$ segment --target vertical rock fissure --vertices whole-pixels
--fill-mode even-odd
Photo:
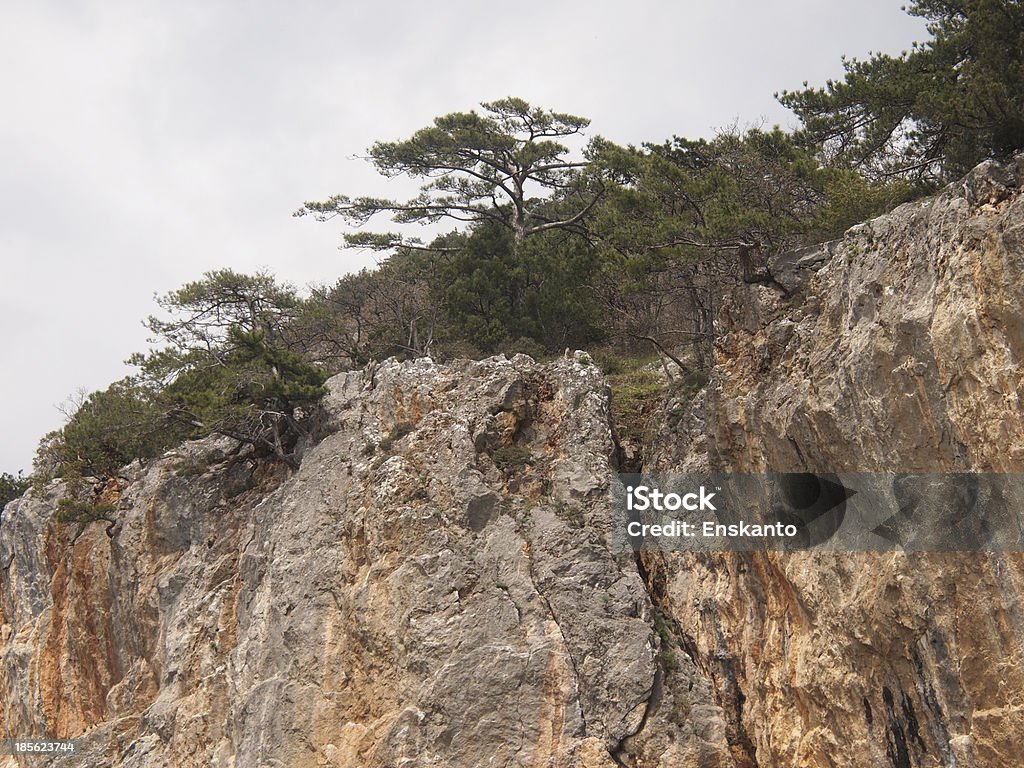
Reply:
[[[573,684],[575,689],[577,702],[583,727],[584,735],[590,733],[583,704],[583,681],[569,642],[561,625],[551,602],[541,589],[537,581],[534,569],[534,561],[532,555],[527,557],[527,572],[533,587],[546,609],[557,629],[562,640],[564,649],[573,673]]]
[[[714,656],[718,666],[705,664],[694,638],[685,632],[672,611],[672,605],[663,576],[658,567],[650,567],[639,554],[635,553],[639,573],[652,603],[667,621],[682,650],[689,656],[691,660],[714,684],[712,688],[716,703],[725,715],[727,725],[725,736],[733,756],[734,765],[738,768],[758,768],[756,748],[743,724],[745,697],[741,689],[732,658],[729,654],[716,619],[715,626],[718,637],[718,649]],[[709,608],[712,613],[717,613],[713,599]]]
[[[632,768],[625,761],[627,750],[626,742],[644,731],[655,702],[660,698],[664,677],[664,672],[660,664],[655,669],[654,677],[650,693],[645,703],[645,707],[638,726],[632,733],[624,735],[612,749],[608,751],[615,763],[623,768]]]
[[[664,568],[657,568],[658,553],[647,553],[654,562],[648,565],[642,552],[634,550],[633,557],[640,579],[651,603],[669,623],[680,647],[697,667],[705,672],[716,684],[712,686],[716,703],[725,714],[728,725],[726,735],[734,763],[739,768],[758,768],[755,745],[743,726],[743,712],[745,699],[731,660],[724,649],[715,654],[719,659],[719,669],[710,669],[702,663],[696,641],[684,632],[672,609],[672,605],[664,579]],[[612,415],[610,426],[619,470],[642,474],[645,469],[644,457],[649,454],[649,445],[642,445],[634,462],[627,467],[620,466],[624,452],[617,437],[618,432]],[[642,733],[656,697],[653,694],[648,699],[640,726],[632,736]],[[664,647],[659,651],[659,661],[656,679],[665,674]],[[627,736],[620,743],[612,757],[621,765],[627,765],[620,760]]]

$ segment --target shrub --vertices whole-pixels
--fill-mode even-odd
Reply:
[[[0,475],[0,509],[6,506],[6,504],[15,499],[20,498],[31,485],[31,479],[23,477],[20,471],[17,476],[5,472]]]
[[[516,471],[527,465],[535,463],[533,456],[527,447],[519,445],[502,446],[495,450],[491,458],[496,467],[503,472],[508,473]]]

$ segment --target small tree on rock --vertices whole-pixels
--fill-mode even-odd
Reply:
[[[4,472],[0,474],[0,511],[9,502],[22,496],[28,489],[31,485],[31,480],[23,476],[20,472],[16,475]]]
[[[149,318],[146,326],[169,346],[150,354],[135,356],[129,361],[141,367],[143,377],[159,391],[159,401],[168,417],[203,434],[224,434],[273,455],[292,466],[297,466],[294,450],[302,432],[301,413],[322,398],[327,372],[305,361],[288,341],[287,327],[302,310],[302,303],[291,287],[279,285],[270,275],[245,275],[223,270],[206,273],[205,277],[159,299],[158,303],[171,315],[171,319]]]

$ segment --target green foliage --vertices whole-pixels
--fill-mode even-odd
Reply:
[[[106,501],[101,501],[100,497],[81,474],[82,465],[79,463],[66,466],[63,473],[63,496],[58,500],[56,519],[59,523],[85,525],[98,521],[108,522],[108,534],[115,521],[116,505]]]
[[[370,159],[381,174],[388,177],[403,175],[427,180],[417,198],[404,202],[378,198],[336,195],[323,202],[306,202],[294,215],[314,214],[320,221],[340,217],[351,225],[362,226],[379,213],[388,213],[395,223],[432,223],[444,219],[482,223],[488,222],[507,228],[518,243],[531,235],[554,229],[581,231],[582,222],[599,195],[577,171],[587,164],[567,159],[569,149],[560,140],[579,134],[590,122],[585,118],[536,108],[516,97],[481,104],[484,113],[459,112],[441,116],[406,140],[375,143],[369,151]],[[359,233],[344,236],[349,245],[385,250],[401,246],[422,247],[421,240],[404,240],[400,235]],[[569,207],[554,216],[537,193],[556,196]]]
[[[202,280],[191,282],[179,289],[157,298],[157,304],[173,318],[166,320],[151,316],[145,325],[173,350],[179,353],[203,352],[210,356],[211,363],[223,364],[225,358],[246,342],[246,338],[259,334],[269,342],[278,343],[284,338],[284,329],[300,312],[302,303],[291,286],[278,284],[272,276],[262,273],[247,275],[225,269],[205,273]]]
[[[600,265],[591,282],[605,317],[611,319],[613,339],[623,346],[641,345],[673,361],[682,371],[688,369],[677,349],[692,347],[695,366],[706,369],[711,363],[715,297],[734,280],[773,283],[766,266],[770,256],[801,245],[835,237],[851,225],[906,198],[905,185],[872,185],[850,170],[822,167],[812,153],[798,145],[794,137],[777,129],[724,132],[711,140],[690,140],[678,137],[660,145],[648,144],[641,148],[617,146],[604,140],[593,146],[594,171],[607,179],[607,191],[590,224],[592,236],[603,248]]]
[[[638,441],[643,439],[655,405],[659,402],[665,389],[665,381],[649,368],[645,367],[607,376],[611,390],[611,406],[620,439],[628,438]]]
[[[840,237],[850,227],[886,212],[918,195],[921,188],[901,179],[890,179],[883,183],[873,183],[856,171],[831,166],[825,171],[826,177],[823,188],[823,199],[814,219],[809,223],[801,237],[802,244],[812,244]]]
[[[951,180],[988,157],[1005,157],[1024,147],[1024,4],[1005,0],[918,0],[910,4],[908,13],[927,19],[931,40],[897,56],[876,53],[866,60],[844,59],[845,77],[840,81],[828,81],[824,87],[782,92],[778,99],[802,119],[809,142],[822,147],[828,161],[859,168],[874,177],[905,176],[925,183]]]
[[[82,400],[63,428],[43,439],[37,477],[112,477],[131,459],[155,457],[182,440],[213,434],[229,436],[295,466],[306,415],[321,399],[328,372],[390,357],[475,355],[522,351],[539,356],[601,344],[622,354],[656,352],[668,375],[671,359],[681,373],[668,376],[688,393],[701,384],[711,363],[714,297],[730,279],[772,282],[764,267],[769,254],[836,235],[850,225],[900,202],[914,191],[909,183],[875,183],[850,167],[822,165],[818,147],[804,143],[814,130],[796,138],[779,130],[728,131],[708,141],[676,137],[665,143],[622,148],[600,138],[591,142],[580,161],[572,160],[566,142],[589,125],[585,118],[538,109],[517,98],[482,104],[482,111],[444,115],[406,140],[374,144],[369,157],[384,176],[406,175],[424,181],[419,197],[407,202],[340,195],[323,202],[307,202],[296,215],[337,216],[357,227],[382,212],[400,224],[461,220],[468,225],[424,243],[388,233],[348,234],[347,244],[393,250],[379,268],[348,275],[305,300],[269,275],[217,270],[157,299],[163,314],[146,322],[160,348],[131,357],[140,372]],[[613,409],[625,437],[641,438],[665,381],[650,369],[598,359],[612,377]],[[510,472],[533,459],[513,446],[494,453],[495,465]],[[73,495],[65,506],[68,519],[86,519],[93,501]],[[972,39],[977,12],[956,32]],[[914,9],[938,13],[939,3],[920,3]],[[783,99],[814,101],[810,91]],[[396,433],[381,441],[385,448],[402,436]],[[971,15],[986,3],[966,3]]]
[[[139,367],[139,375],[118,381],[103,391],[89,394],[70,411],[66,425],[42,439],[35,464],[40,481],[60,475],[72,490],[62,504],[63,520],[105,519],[113,511],[95,506],[95,501],[78,491],[82,477],[112,478],[132,459],[156,457],[184,440],[215,434],[227,435],[294,465],[294,450],[302,431],[303,411],[320,401],[327,372],[302,358],[302,347],[292,327],[305,308],[292,289],[265,275],[245,275],[222,269],[157,299],[170,319],[149,318],[146,326],[168,345],[145,355],[137,354],[128,361]]]
[[[504,473],[512,473],[536,462],[530,451],[526,446],[518,445],[510,445],[497,448],[492,454],[491,458],[496,467]]]
[[[663,646],[669,645],[672,640],[672,628],[671,621],[660,607],[656,606],[653,613],[653,621],[655,630],[659,637]]]
[[[21,472],[16,475],[6,472],[0,473],[0,511],[11,501],[21,497],[31,486],[32,482],[30,478],[25,478]]]
[[[570,528],[576,529],[580,529],[584,527],[586,523],[586,519],[583,510],[578,506],[561,499],[552,499],[551,505],[555,515],[565,521]]]
[[[690,721],[690,717],[692,709],[692,704],[689,692],[680,690],[673,692],[673,705],[667,717],[668,721],[680,728],[693,727]]]
[[[143,378],[158,394],[156,399],[165,416],[198,435],[219,434],[230,436],[295,465],[293,452],[301,432],[302,410],[316,404],[325,392],[326,371],[302,358],[288,326],[301,314],[302,304],[291,287],[279,285],[272,277],[261,274],[250,276],[224,270],[206,273],[202,281],[193,282],[159,299],[160,306],[172,316],[167,320],[151,317],[146,325],[169,346],[145,356],[137,355],[129,361],[141,368]]]
[[[543,233],[517,247],[507,231],[493,225],[482,225],[461,240],[462,247],[450,254],[439,269],[439,299],[445,308],[450,329],[447,337],[469,340],[483,352],[506,351],[521,339],[534,341],[545,352],[559,352],[566,347],[579,347],[600,339],[604,334],[602,317],[592,295],[585,290],[586,282],[596,266],[597,252],[584,241],[558,232]]]
[[[348,366],[384,357],[476,355],[523,350],[538,356],[610,341],[626,347],[642,345],[687,370],[677,349],[692,345],[697,368],[710,366],[714,285],[701,264],[724,256],[734,273],[749,281],[771,282],[763,266],[770,255],[791,247],[833,237],[849,226],[906,198],[906,186],[871,184],[852,170],[821,167],[815,153],[781,130],[728,131],[710,140],[676,139],[635,149],[595,138],[579,162],[569,160],[564,138],[576,135],[588,124],[585,119],[535,108],[518,98],[483,104],[483,111],[444,115],[405,141],[375,143],[369,157],[384,176],[405,175],[426,180],[419,197],[407,202],[338,195],[324,202],[307,202],[297,215],[312,214],[323,220],[337,216],[357,227],[379,213],[388,213],[396,223],[429,223],[447,219],[470,222],[466,230],[449,232],[427,244],[391,234],[346,234],[347,244],[393,251],[380,269],[347,276],[331,289],[320,291],[291,324],[322,363]]]
[[[193,428],[170,419],[158,400],[158,393],[152,386],[130,377],[111,384],[106,390],[91,393],[85,397],[69,415],[68,420],[61,429],[49,434],[41,441],[36,458],[37,473],[43,478],[66,475],[70,468],[79,474],[99,477],[115,476],[122,466],[137,458],[152,458],[193,435]]]
[[[621,374],[637,370],[647,365],[657,362],[657,357],[653,355],[637,357],[612,349],[600,348],[593,351],[593,358],[602,372],[607,376]]]
[[[778,129],[723,132],[711,141],[677,138],[660,145],[647,144],[643,149],[623,148],[604,141],[595,156],[595,163],[619,184],[610,189],[593,226],[604,244],[630,260],[632,273],[640,276],[662,268],[668,262],[693,261],[714,252],[734,252],[746,272],[753,268],[756,255],[774,253],[814,240],[837,235],[866,216],[879,212],[905,192],[902,188],[876,188],[849,171],[821,167],[812,153],[800,147],[793,136]]]
[[[86,524],[97,521],[114,522],[112,518],[116,510],[115,505],[108,503],[101,503],[82,501],[71,498],[63,498],[58,501],[56,518],[58,522],[66,524],[82,523]]]
[[[592,292],[584,287],[597,266],[598,252],[581,238],[554,231],[538,234],[517,246],[509,231],[497,225],[484,222],[464,233],[454,232],[435,240],[427,251],[399,248],[376,270],[346,275],[332,289],[319,291],[297,320],[294,333],[301,335],[311,330],[317,335],[310,347],[319,360],[333,360],[346,367],[388,357],[474,355],[522,352],[538,357],[589,344],[604,337],[606,322]]]

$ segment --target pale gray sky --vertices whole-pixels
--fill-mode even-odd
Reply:
[[[733,121],[791,124],[772,92],[841,75],[840,55],[901,50],[926,37],[921,22],[900,12],[901,0],[708,0],[637,2],[339,2],[258,3],[195,1],[129,3],[7,0],[0,18],[0,85],[4,116],[0,123],[0,318],[6,339],[0,399],[5,405],[0,471],[28,470],[38,437],[63,423],[57,406],[79,388],[97,389],[126,374],[125,357],[146,345],[141,320],[154,311],[153,297],[218,267],[249,271],[264,267],[299,286],[332,281],[345,272],[372,263],[369,255],[337,251],[341,226],[290,217],[300,202],[340,192],[399,195],[358,158],[374,140],[403,138],[441,113],[471,109],[481,101],[514,95],[544,107],[592,118],[591,132],[622,143],[709,134]]]

